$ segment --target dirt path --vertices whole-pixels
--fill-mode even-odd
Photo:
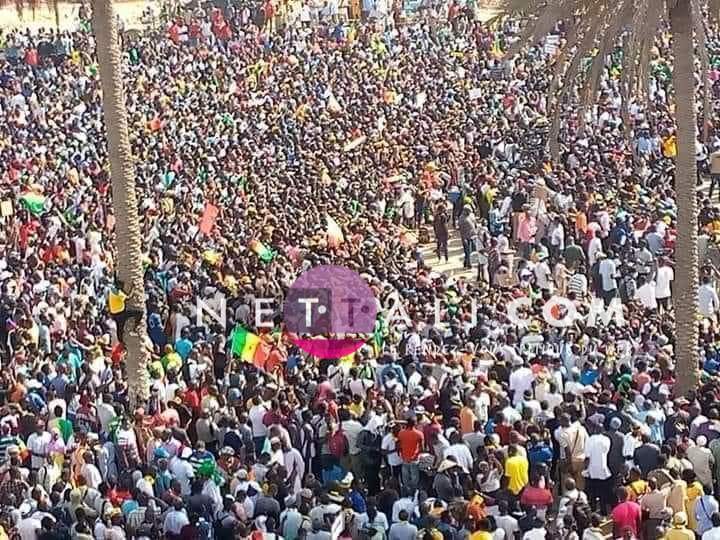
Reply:
[[[55,28],[55,19],[53,11],[46,5],[40,5],[34,15],[30,9],[25,11],[21,20],[16,9],[11,6],[0,7],[0,29],[28,29],[35,31],[41,28]],[[159,9],[158,3],[150,0],[130,0],[115,3],[115,9],[125,23],[126,28],[138,28],[142,26],[141,17],[147,6],[153,5],[156,11]],[[60,3],[60,26],[62,30],[73,30],[77,28],[78,22],[77,14],[80,7],[80,3]]]

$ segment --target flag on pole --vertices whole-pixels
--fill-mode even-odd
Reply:
[[[344,242],[344,236],[341,229],[337,223],[330,215],[326,216],[327,228],[327,240],[328,246],[332,247],[336,247]]]
[[[500,38],[498,33],[496,33],[490,52],[490,54],[496,58],[502,57],[503,53],[501,46]]]
[[[237,324],[232,333],[231,340],[231,347],[232,355],[240,358],[246,362],[253,362],[256,351],[261,342],[260,337],[250,332]]]
[[[335,97],[333,93],[331,92],[328,98],[327,107],[328,111],[334,114],[339,114],[343,111],[342,107]]]
[[[351,141],[344,146],[343,151],[346,153],[351,151],[365,143],[367,139],[367,136],[363,135]]]
[[[276,255],[275,251],[269,248],[261,242],[257,240],[252,240],[249,245],[250,249],[259,257],[261,261],[267,263],[272,261]]]
[[[36,216],[41,216],[45,211],[45,207],[46,197],[41,194],[34,192],[27,192],[20,197],[21,204],[31,213]]]

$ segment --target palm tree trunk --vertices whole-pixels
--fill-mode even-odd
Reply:
[[[675,256],[677,270],[673,293],[676,322],[675,364],[677,377],[676,394],[681,395],[694,388],[698,381],[698,343],[699,337],[698,318],[698,266],[697,221],[698,208],[696,190],[695,131],[696,121],[695,116],[694,59],[691,0],[676,0],[670,3],[670,21],[673,38],[673,80],[678,143],[678,153],[676,161],[676,196],[678,211]]]
[[[149,398],[149,379],[147,369],[148,352],[144,344],[146,335],[145,300],[141,254],[141,232],[137,206],[136,189],[134,165],[128,131],[128,121],[122,77],[122,54],[119,41],[117,22],[113,8],[112,0],[94,0],[93,5],[92,25],[95,36],[98,61],[103,94],[103,109],[106,129],[111,178],[113,210],[116,221],[115,227],[116,241],[116,261],[115,266],[118,280],[123,282],[125,291],[128,295],[127,307],[143,311],[142,323],[135,329],[131,319],[126,327],[124,341],[127,349],[126,368],[130,406],[135,407],[139,401]]]

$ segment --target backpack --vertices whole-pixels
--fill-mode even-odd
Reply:
[[[213,537],[213,529],[211,524],[203,518],[200,518],[197,523],[198,537],[199,540],[211,540]]]
[[[402,337],[398,345],[398,352],[401,358],[407,355],[407,346],[409,339],[410,335],[409,333],[405,333]]]
[[[651,382],[650,385],[650,389],[645,398],[655,401],[659,401],[660,397],[660,389],[662,385],[662,382],[655,383]]]
[[[334,456],[339,459],[345,456],[348,452],[348,442],[346,437],[342,431],[342,429],[338,429],[334,434],[332,434],[328,441],[328,446],[330,453]]]
[[[234,538],[234,521],[227,519],[233,516],[228,512],[222,511],[217,516],[213,527],[216,534],[216,538],[220,540]]]

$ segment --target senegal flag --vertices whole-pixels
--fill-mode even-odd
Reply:
[[[46,197],[38,193],[30,191],[22,195],[20,199],[21,204],[31,213],[36,216],[41,216],[45,211],[45,205]]]
[[[233,331],[231,338],[232,348],[231,348],[233,356],[239,356],[244,362],[253,362],[257,349],[261,342],[260,337],[250,332],[241,326],[237,325]]]

